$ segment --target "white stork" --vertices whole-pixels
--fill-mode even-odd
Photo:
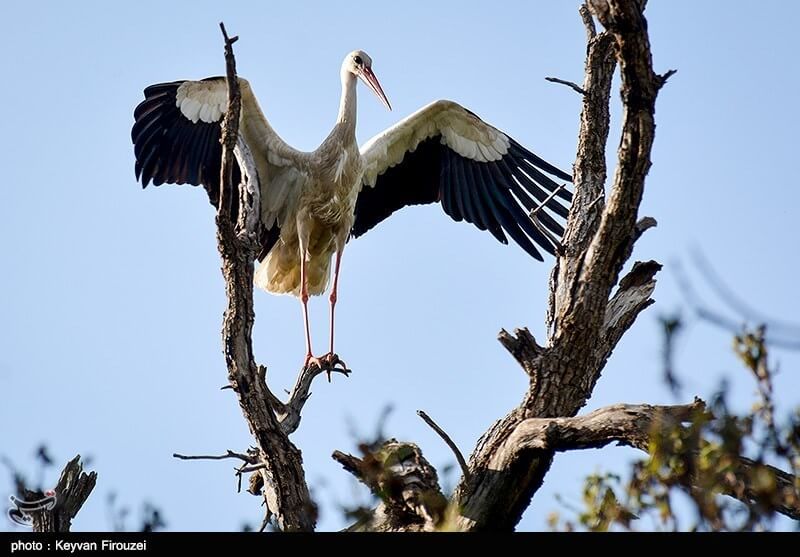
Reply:
[[[254,283],[271,293],[296,295],[302,299],[306,346],[305,366],[312,363],[328,369],[341,362],[334,352],[334,315],[342,254],[349,237],[359,237],[404,206],[439,202],[446,214],[456,221],[468,221],[507,245],[507,234],[535,259],[543,260],[534,244],[553,254],[555,237],[563,235],[563,228],[546,210],[564,219],[569,211],[557,198],[570,202],[572,195],[547,175],[571,182],[571,177],[522,147],[513,139],[454,102],[437,100],[367,142],[360,150],[356,141],[356,85],[359,77],[391,111],[391,107],[372,69],[372,59],[360,49],[347,55],[341,67],[342,92],[338,116],[332,131],[314,152],[302,152],[287,145],[269,125],[247,80],[240,79],[242,98],[240,136],[254,156],[261,190],[262,248]],[[181,81],[152,85],[144,90],[145,99],[135,110],[132,137],[136,159],[135,171],[143,186],[167,183],[204,185],[215,207],[219,199],[221,154],[221,121],[227,108],[227,88],[223,76],[197,81]],[[321,295],[328,287],[332,255],[336,255],[330,302],[330,352],[322,358],[313,357],[307,305],[309,295]],[[528,212],[536,210],[538,222],[533,222]]]

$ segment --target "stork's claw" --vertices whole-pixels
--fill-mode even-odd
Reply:
[[[323,359],[329,366],[333,367],[340,364],[343,370],[347,368],[346,363],[336,354],[331,352],[324,356]]]
[[[347,367],[345,362],[337,355],[333,353],[329,353],[321,358],[317,358],[312,356],[307,357],[306,367],[315,366],[322,372],[326,372],[329,383],[332,379],[332,373],[339,373],[347,377],[353,372]]]

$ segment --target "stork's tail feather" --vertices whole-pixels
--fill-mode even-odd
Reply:
[[[289,294],[297,297],[301,296],[300,271],[300,262],[298,257],[286,254],[284,250],[273,250],[261,264],[256,271],[254,281],[256,286],[274,294]],[[330,276],[331,256],[313,258],[307,262],[308,290],[310,295],[322,295],[327,288]]]

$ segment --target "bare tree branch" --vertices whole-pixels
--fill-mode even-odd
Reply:
[[[254,455],[249,455],[233,452],[235,451],[228,450],[226,454],[220,455],[184,455],[176,453],[173,453],[173,457],[180,460],[214,460],[237,459],[249,464],[253,464],[257,463],[257,457]]]
[[[644,217],[637,222],[635,231],[634,242],[639,240],[640,237],[649,229],[657,227],[658,224],[655,218],[649,217]]]
[[[651,297],[655,287],[655,275],[661,270],[662,266],[653,260],[645,263],[637,262],[632,269],[620,282],[619,288],[607,305],[602,334],[603,341],[602,345],[605,349],[605,361],[609,358],[614,348],[627,330],[632,326],[639,314],[655,302]]]
[[[533,377],[536,372],[536,363],[539,357],[543,354],[545,349],[538,344],[533,336],[527,328],[515,329],[513,336],[504,329],[499,332],[498,336],[498,340],[511,354],[520,364],[529,376]]]
[[[454,454],[464,476],[468,480],[470,475],[469,468],[463,455],[456,444],[451,438],[428,414],[423,411],[417,411],[418,416],[438,434],[451,450]]]
[[[505,449],[498,452],[493,463],[499,469],[507,468],[522,452],[531,450],[560,452],[604,447],[614,442],[648,452],[654,433],[669,431],[683,423],[691,422],[707,410],[702,400],[696,400],[692,404],[676,406],[662,406],[619,404],[599,409],[584,416],[551,419],[533,418],[522,421],[515,429],[505,442]],[[720,475],[716,480],[725,494],[745,502],[759,500],[758,488],[747,479],[759,477],[754,473],[758,468],[768,471],[776,483],[776,493],[779,499],[775,506],[776,511],[796,520],[800,520],[800,506],[795,491],[796,479],[793,475],[769,465],[758,463],[748,458],[739,456],[730,473]],[[685,487],[689,489],[700,489],[690,481]]]
[[[568,81],[561,79],[553,77],[545,77],[545,80],[549,82],[564,85],[571,88],[576,92],[581,95],[586,95],[586,91],[579,86],[573,82]]]
[[[484,433],[470,459],[471,480],[462,479],[456,489],[455,504],[462,514],[455,525],[459,530],[513,529],[541,483],[552,461],[552,450],[521,451],[506,466],[496,467],[496,459],[519,424],[527,419],[572,416],[586,403],[612,350],[643,309],[650,305],[655,282],[653,277],[660,267],[655,262],[634,268],[613,297],[609,298],[637,237],[637,213],[642,196],[654,134],[655,99],[662,82],[653,71],[642,1],[611,0],[604,2],[590,2],[588,6],[606,30],[596,35],[585,5],[581,12],[589,39],[577,160],[574,169],[575,193],[563,242],[564,249],[551,278],[548,344],[543,348],[538,346],[530,335],[521,335],[512,340],[503,334],[502,340],[532,379],[522,404]],[[609,102],[616,52],[622,75],[623,126],[617,170],[607,203],[604,196],[606,179],[605,150],[609,129]]]
[[[314,530],[316,511],[306,484],[300,451],[289,440],[276,415],[271,394],[254,360],[251,336],[254,316],[253,305],[253,277],[260,220],[258,175],[250,153],[239,139],[238,129],[241,99],[232,46],[235,39],[230,39],[221,23],[225,44],[225,54],[229,104],[223,124],[223,157],[221,173],[221,198],[217,220],[217,236],[228,303],[224,318],[222,335],[229,382],[238,396],[240,406],[256,441],[259,453],[257,461],[266,465],[258,470],[260,481],[251,480],[251,492],[263,488],[268,514],[272,512],[281,530]],[[243,176],[239,189],[239,206],[237,223],[232,222],[230,204],[236,184],[232,184],[234,152],[238,155]]]
[[[744,479],[757,477],[756,471],[767,470],[775,481],[775,493],[781,499],[775,506],[776,511],[795,520],[800,521],[800,505],[797,495],[797,478],[791,474],[772,466],[756,462],[745,457],[740,457],[736,465],[735,472],[721,478],[721,484],[725,494],[745,502],[750,501],[757,501],[762,498],[759,489]]]

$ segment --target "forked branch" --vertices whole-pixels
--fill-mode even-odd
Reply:
[[[221,197],[217,219],[217,236],[228,303],[224,316],[222,334],[229,383],[237,394],[240,406],[255,440],[258,453],[253,471],[259,475],[258,481],[251,478],[251,491],[263,490],[268,516],[273,516],[280,530],[314,530],[317,510],[311,499],[305,479],[300,452],[289,439],[276,414],[275,402],[255,361],[252,348],[253,310],[253,278],[260,222],[258,174],[249,152],[239,139],[239,116],[241,108],[241,95],[236,71],[233,44],[237,38],[230,38],[221,23],[225,44],[225,54],[229,104],[223,124],[222,142]],[[241,184],[232,184],[233,166],[236,162],[235,154],[239,156],[243,176]],[[238,220],[233,223],[231,201],[234,197],[234,188],[238,188]]]

